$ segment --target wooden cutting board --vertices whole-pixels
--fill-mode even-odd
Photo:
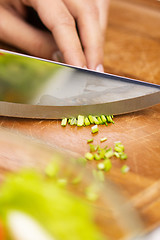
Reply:
[[[145,110],[115,117],[115,124],[110,124],[108,127],[104,126],[99,126],[99,134],[92,136],[90,127],[86,127],[78,128],[74,126],[61,127],[60,121],[48,120],[35,120],[19,119],[0,117],[0,125],[17,131],[25,134],[33,138],[37,138],[52,146],[60,147],[77,154],[83,155],[87,152],[89,148],[86,142],[89,138],[94,137],[94,143],[97,145],[102,137],[108,137],[107,146],[113,146],[114,142],[120,140],[125,146],[125,150],[128,155],[128,159],[125,163],[130,167],[130,172],[125,175],[121,174],[120,169],[123,163],[115,158],[113,161],[113,169],[106,176],[115,182],[123,192],[126,197],[130,200],[138,211],[145,225],[146,231],[154,228],[160,224],[160,130],[160,104]],[[152,0],[112,0],[109,15],[109,25],[106,34],[104,64],[106,72],[122,75],[154,83],[160,84],[160,2]],[[0,148],[0,165],[5,169],[5,162],[8,157],[14,160],[25,158],[22,152],[19,158],[15,158],[14,149],[12,149],[13,155],[6,143],[4,152],[4,146]],[[10,49],[11,47],[1,44],[5,48]],[[7,170],[13,166],[6,165]]]

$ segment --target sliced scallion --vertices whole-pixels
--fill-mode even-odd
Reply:
[[[115,151],[120,153],[124,151],[124,147],[119,146],[115,146],[114,149]]]
[[[93,116],[91,115],[89,115],[88,118],[91,124],[93,124],[94,123],[93,118]]]
[[[101,118],[102,117],[97,117],[97,119],[99,122],[99,124],[103,124],[103,122]]]
[[[88,152],[85,154],[85,157],[86,159],[91,161],[92,159],[93,161],[94,157],[92,153]]]
[[[103,142],[107,140],[107,137],[103,137],[105,138],[101,138],[100,141],[101,142]]]
[[[87,143],[89,143],[93,142],[93,139],[89,139],[88,138]]]
[[[121,169],[122,174],[123,173],[127,173],[130,169],[129,166],[125,165],[123,165]]]
[[[108,116],[106,116],[108,124],[109,123],[114,123],[114,122],[111,116],[109,114]]]
[[[105,123],[106,123],[107,119],[106,119],[105,115],[101,115],[102,122]]]
[[[105,164],[102,162],[97,164],[97,169],[100,170],[104,170],[105,168]]]
[[[103,162],[105,167],[104,170],[108,172],[112,167],[112,164],[110,160],[109,159],[105,159],[107,160],[103,160],[105,161]]]
[[[114,156],[117,156],[115,157],[120,158],[120,154],[118,152],[114,152]]]
[[[91,129],[91,130],[93,134],[98,132],[99,130],[97,125],[94,125]]]
[[[86,126],[89,126],[90,125],[90,121],[89,121],[88,117],[85,117],[84,122]]]
[[[77,126],[81,127],[82,126],[84,125],[84,116],[80,115],[79,114],[77,122]]]
[[[121,141],[118,141],[114,142],[114,145],[117,146],[122,145]]]
[[[95,152],[96,150],[96,146],[92,145],[94,144],[89,144],[90,148],[90,152]]]
[[[105,154],[105,158],[111,158],[114,154],[113,150],[110,148],[108,149],[107,149]]]
[[[101,160],[101,158],[99,154],[97,153],[94,154],[94,159],[97,161]]]
[[[127,158],[127,154],[123,153],[120,154],[120,159],[122,160],[126,160]]]
[[[77,125],[77,121],[76,118],[72,118],[70,121],[70,125]]]
[[[93,123],[99,125],[99,121],[98,120],[94,115],[93,117]]]
[[[61,124],[61,126],[65,127],[67,123],[67,118],[63,118],[65,119],[62,119]]]
[[[105,158],[106,150],[104,149],[102,149],[98,151],[99,154],[101,159],[104,159]]]

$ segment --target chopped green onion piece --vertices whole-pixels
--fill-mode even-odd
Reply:
[[[103,122],[101,118],[102,117],[97,117],[97,119],[99,122],[99,124],[103,124]]]
[[[93,118],[93,123],[98,125],[99,124],[100,124],[98,120],[94,115]]]
[[[106,151],[105,149],[102,149],[98,151],[101,158],[102,159],[106,158],[105,157]]]
[[[85,157],[86,159],[91,161],[92,160],[94,159],[93,153],[92,155],[90,152],[87,152],[85,155]]]
[[[124,147],[122,146],[123,147],[119,146],[115,146],[114,149],[115,151],[120,153],[124,151]]]
[[[104,149],[102,148],[101,148],[99,145],[97,148],[99,154],[101,151],[102,150]]]
[[[90,152],[95,152],[96,150],[96,146],[92,145],[94,144],[89,144],[90,148]]]
[[[100,142],[103,142],[107,140],[107,138],[105,137],[103,138],[101,138]]]
[[[67,179],[57,179],[57,182],[58,186],[63,187],[65,187],[67,184]]]
[[[114,142],[114,144],[115,146],[122,145],[121,141],[118,141]]]
[[[114,156],[117,156],[115,157],[120,158],[120,154],[118,152],[114,152]]]
[[[72,123],[71,122],[71,118],[69,119],[68,120],[68,124]]]
[[[123,153],[120,154],[120,159],[122,160],[126,160],[127,158],[127,154]]]
[[[105,154],[105,158],[111,158],[114,154],[113,150],[110,148],[108,149],[107,149]]]
[[[45,170],[45,174],[49,177],[56,177],[59,171],[59,167],[58,163],[54,162],[50,162],[47,166]]]
[[[91,124],[93,124],[94,123],[93,118],[93,116],[91,115],[89,115],[88,118]]]
[[[105,159],[107,160],[103,160],[105,161],[103,162],[105,166],[104,170],[107,171],[108,171],[112,168],[112,164],[110,160],[109,159]]]
[[[63,118],[65,119],[62,119],[61,124],[61,126],[65,127],[67,123],[67,118]]]
[[[100,170],[93,169],[93,172],[92,172],[95,179],[100,181],[103,182],[104,182],[105,178],[103,171],[98,171]]]
[[[107,122],[105,122],[105,125],[108,126]]]
[[[98,132],[98,127],[99,126],[95,125],[91,128],[91,130],[93,134]]]
[[[93,139],[89,139],[88,138],[87,143],[89,143],[93,142]]]
[[[100,170],[104,170],[105,168],[105,164],[102,162],[97,164],[97,169]]]
[[[99,154],[95,153],[94,155],[94,159],[97,161],[101,160],[101,158]]]
[[[108,116],[106,116],[108,124],[109,123],[114,123],[114,122],[111,116],[109,114]]]
[[[105,123],[106,123],[107,119],[106,119],[105,115],[101,115],[102,122]]]
[[[89,126],[90,125],[90,121],[89,121],[88,117],[85,117],[84,122],[86,126]]]
[[[127,173],[130,169],[129,166],[125,165],[123,165],[121,169],[122,174],[123,173]]]
[[[98,150],[99,151],[101,149],[99,145],[96,145],[96,152]]]
[[[77,121],[76,118],[72,118],[71,120],[70,118],[70,125],[77,125]]]
[[[124,147],[122,143],[119,141],[114,143],[115,147],[119,147],[120,148],[124,151]]]
[[[84,116],[80,115],[79,114],[77,122],[77,126],[81,127],[82,126],[84,125]]]

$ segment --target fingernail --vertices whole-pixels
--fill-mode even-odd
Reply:
[[[96,69],[96,71],[100,72],[104,72],[104,69],[102,64],[99,64]]]
[[[60,51],[57,51],[53,53],[52,58],[54,61],[63,62],[63,57]]]

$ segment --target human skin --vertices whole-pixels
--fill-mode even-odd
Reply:
[[[33,0],[0,0],[0,40],[19,48],[32,55],[44,58],[56,60],[60,59],[69,64],[96,70],[103,71],[103,46],[107,20],[109,0]],[[49,32],[37,28],[26,21],[26,6],[32,7],[37,13],[44,25],[48,28]]]

